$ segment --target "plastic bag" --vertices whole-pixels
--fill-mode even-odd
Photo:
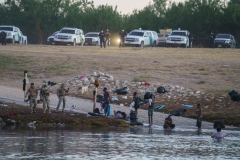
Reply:
[[[135,105],[135,101],[131,101],[133,102],[130,104],[130,110],[133,110],[133,108]]]

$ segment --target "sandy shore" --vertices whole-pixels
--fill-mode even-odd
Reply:
[[[0,86],[0,91],[1,89],[0,95],[0,99],[1,101],[10,102],[14,102],[18,104],[25,105],[29,105],[28,103],[24,102],[23,101],[23,91],[19,88],[15,88],[4,86]],[[92,111],[93,106],[93,102],[89,100],[82,99],[74,97],[71,97],[67,96],[66,110],[71,110],[71,105],[75,105],[78,106],[74,110],[75,112],[86,113],[86,114],[91,111]],[[173,121],[179,129],[181,127],[184,128],[195,128],[196,121],[197,120],[188,118],[173,116]],[[162,113],[156,112],[155,111],[153,117],[154,125],[162,126],[165,118],[167,115]],[[139,109],[138,114],[138,119],[139,121],[147,124],[148,123],[148,119],[147,110],[145,110]],[[113,115],[113,111],[116,110],[123,111],[127,113],[131,113],[129,107],[111,104],[111,115]],[[51,109],[55,111],[58,101],[58,99],[56,94],[51,94],[50,97],[50,101]],[[202,127],[204,129],[209,128],[207,129],[212,128],[212,123],[207,122],[203,122]],[[38,103],[38,107],[42,107],[42,105]],[[97,107],[100,107],[100,104],[98,102]]]

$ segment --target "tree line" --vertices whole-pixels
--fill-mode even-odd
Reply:
[[[240,0],[188,0],[178,3],[167,0],[154,0],[141,10],[134,9],[131,14],[123,14],[117,10],[117,6],[115,7],[107,5],[103,5],[95,6],[93,1],[83,0],[6,0],[4,3],[0,4],[0,25],[14,25],[20,28],[21,30],[28,38],[29,43],[38,44],[45,44],[48,36],[64,27],[76,27],[82,29],[85,33],[91,31],[99,31],[109,28],[113,35],[117,36],[120,30],[124,29],[128,32],[134,29],[140,28],[145,29],[159,31],[160,28],[184,29],[190,31],[194,38],[194,45],[197,47],[207,47],[209,40],[209,36],[211,32],[218,33],[229,33],[235,36],[238,47],[240,42]]]

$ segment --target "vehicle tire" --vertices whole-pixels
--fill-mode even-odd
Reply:
[[[15,44],[15,37],[13,37],[12,42],[12,44]]]
[[[140,45],[141,48],[145,47],[144,46],[144,42],[142,41]]]
[[[72,41],[72,46],[76,46],[76,40],[74,39],[73,43]]]
[[[24,44],[27,44],[27,41],[25,39]]]

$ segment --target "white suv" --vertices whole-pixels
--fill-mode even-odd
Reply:
[[[188,43],[191,41],[189,41],[189,37],[188,37],[190,33],[186,30],[182,30],[178,29],[180,30],[173,30],[168,37],[166,41],[166,45],[169,46],[181,46],[186,47],[184,48],[190,47],[193,45]]]
[[[124,43],[126,45],[130,45],[143,47],[146,46],[157,46],[158,44],[158,36],[157,32],[153,31],[145,30],[137,29],[139,30],[134,30],[129,33],[125,38]]]
[[[0,33],[3,29],[5,31],[7,35],[6,40],[7,41],[9,41],[14,44],[15,43],[23,44],[27,44],[27,37],[23,35],[19,28],[14,26],[8,25],[1,25],[0,28]]]
[[[70,44],[74,46],[78,44],[83,44],[85,40],[85,37],[83,31],[80,29],[75,28],[71,28],[65,27],[66,28],[62,28],[55,36],[54,39],[54,43],[55,45],[62,44]]]

